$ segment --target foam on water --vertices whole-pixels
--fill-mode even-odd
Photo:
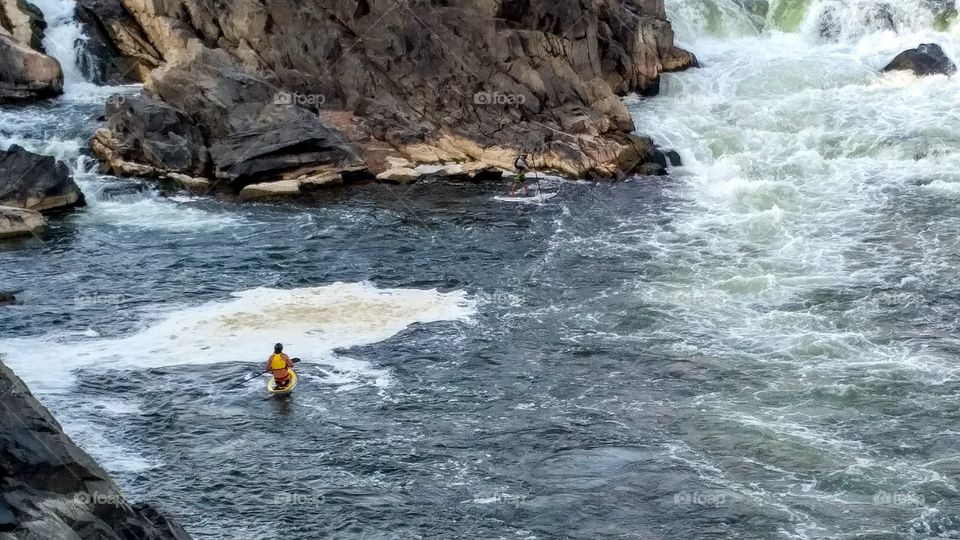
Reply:
[[[334,355],[333,350],[371,344],[385,340],[414,324],[467,319],[473,314],[474,303],[461,292],[441,293],[435,290],[379,289],[368,283],[336,283],[320,287],[284,290],[261,288],[235,293],[232,299],[159,314],[160,319],[133,335],[121,338],[67,339],[53,335],[0,342],[0,352],[11,367],[34,389],[42,393],[65,388],[72,384],[71,371],[84,368],[141,369],[169,366],[264,361],[275,342],[284,342],[290,355],[301,357],[304,361],[329,365],[343,377],[353,380],[361,377],[378,385],[386,385],[388,373],[361,361]],[[19,351],[31,351],[28,358]]]

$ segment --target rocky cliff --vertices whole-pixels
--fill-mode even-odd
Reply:
[[[63,539],[186,540],[190,537],[180,526],[164,518],[149,505],[135,505],[128,502],[122,492],[97,463],[67,437],[51,414],[36,400],[18,377],[4,365],[0,364],[0,497],[0,539],[39,540]]]
[[[118,57],[106,62],[145,79],[147,99],[131,107],[110,106],[110,125],[98,133],[92,146],[110,170],[146,175],[209,180],[238,189],[265,180],[323,184],[356,174],[377,174],[415,164],[455,162],[473,167],[509,167],[519,151],[530,152],[533,166],[579,177],[618,177],[653,159],[651,142],[632,134],[636,127],[619,97],[629,92],[656,93],[661,73],[690,67],[696,59],[676,46],[661,0],[452,0],[441,2],[398,0],[81,0],[79,9],[86,24]],[[171,135],[148,130],[143,137],[129,137],[160,118],[178,118]]]

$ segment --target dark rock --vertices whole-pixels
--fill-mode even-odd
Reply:
[[[677,151],[671,150],[664,152],[664,154],[669,162],[670,166],[675,167],[679,167],[683,165],[681,156]]]
[[[14,538],[85,538],[163,540],[186,540],[190,537],[179,525],[164,518],[150,506],[133,506],[100,466],[64,434],[61,427],[51,415],[32,395],[20,379],[4,365],[0,364],[0,471],[3,481],[0,485],[3,503],[0,507],[0,529],[12,533]]]
[[[0,292],[0,306],[5,305],[14,304],[17,300],[13,294],[2,292]],[[2,522],[2,518],[0,518],[0,522]]]
[[[192,176],[203,176],[207,174],[209,161],[205,138],[191,116],[166,104],[147,98],[116,95],[109,98],[106,110],[108,121],[106,130],[98,130],[91,144],[92,149],[102,159],[105,171],[120,175],[155,177],[171,172]]]
[[[8,150],[0,152],[0,206],[7,206],[28,209],[42,212],[57,211],[85,205],[85,199],[79,188],[73,179],[67,166],[53,157],[34,154],[17,145],[13,145]]]
[[[667,157],[665,153],[660,149],[656,149],[653,153],[650,160],[651,163],[654,163],[665,169],[669,166],[669,162]]]
[[[919,47],[905,51],[896,56],[892,62],[882,69],[885,72],[902,70],[911,71],[919,77],[941,74],[951,76],[957,73],[957,67],[946,55],[940,46],[935,44],[921,44]]]
[[[654,162],[646,163],[636,168],[635,173],[640,176],[664,176],[668,174],[666,168],[658,163]]]

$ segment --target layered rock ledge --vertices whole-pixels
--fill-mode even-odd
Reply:
[[[145,81],[145,96],[132,103],[116,99],[107,107],[108,125],[97,133],[91,146],[109,171],[140,176],[175,178],[193,186],[228,187],[238,193],[247,186],[285,181],[280,192],[298,193],[312,186],[383,174],[401,162],[408,171],[425,164],[466,166],[469,170],[510,169],[517,152],[529,152],[531,166],[575,177],[615,179],[657,160],[651,141],[633,134],[636,128],[620,96],[633,92],[656,94],[661,73],[688,68],[697,62],[691,54],[677,47],[661,0],[564,0],[517,2],[490,0],[453,0],[441,3],[413,0],[233,0],[80,0],[81,17],[112,58],[105,64],[132,66],[125,75],[138,74]]]
[[[46,408],[36,400],[21,380],[8,368],[0,362],[0,489],[0,539],[69,539],[92,538],[105,539],[186,540],[190,537],[178,524],[165,518],[149,504],[130,504],[119,488],[93,459],[72,442]]]

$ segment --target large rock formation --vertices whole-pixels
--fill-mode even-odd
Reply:
[[[0,538],[43,539],[95,538],[102,539],[186,540],[190,537],[179,525],[166,519],[150,506],[131,504],[102,468],[64,434],[61,427],[51,415],[32,395],[20,379],[4,365],[0,364],[0,488]]]
[[[0,103],[45,98],[61,94],[63,90],[63,75],[61,67],[57,60],[43,53],[42,41],[45,25],[40,10],[25,0],[0,0]]]
[[[921,44],[916,48],[905,51],[896,56],[890,64],[883,68],[883,72],[894,71],[911,71],[919,77],[941,74],[951,76],[957,73],[957,67],[946,55],[940,46],[936,44]]]
[[[456,162],[510,168],[517,151],[528,151],[533,166],[580,177],[617,177],[650,160],[654,148],[650,141],[631,135],[635,127],[619,96],[631,92],[654,92],[661,73],[693,66],[693,55],[675,47],[661,0],[563,0],[540,1],[454,0],[440,3],[417,0],[233,0],[81,0],[85,21],[103,28],[113,48],[147,68],[155,59],[162,64],[145,78],[147,94],[192,118],[206,139],[212,166],[207,175],[241,189],[249,183],[355,173],[360,168],[375,176],[389,169],[389,158],[417,164]],[[140,162],[140,158],[121,144],[123,134],[100,133],[93,150],[107,162]],[[155,174],[186,174],[175,167],[166,169],[149,163]],[[113,109],[110,131],[125,120]]]
[[[17,207],[42,212],[58,211],[85,205],[84,195],[73,179],[66,165],[52,157],[35,154],[13,144],[7,151],[0,151],[0,206]]]

